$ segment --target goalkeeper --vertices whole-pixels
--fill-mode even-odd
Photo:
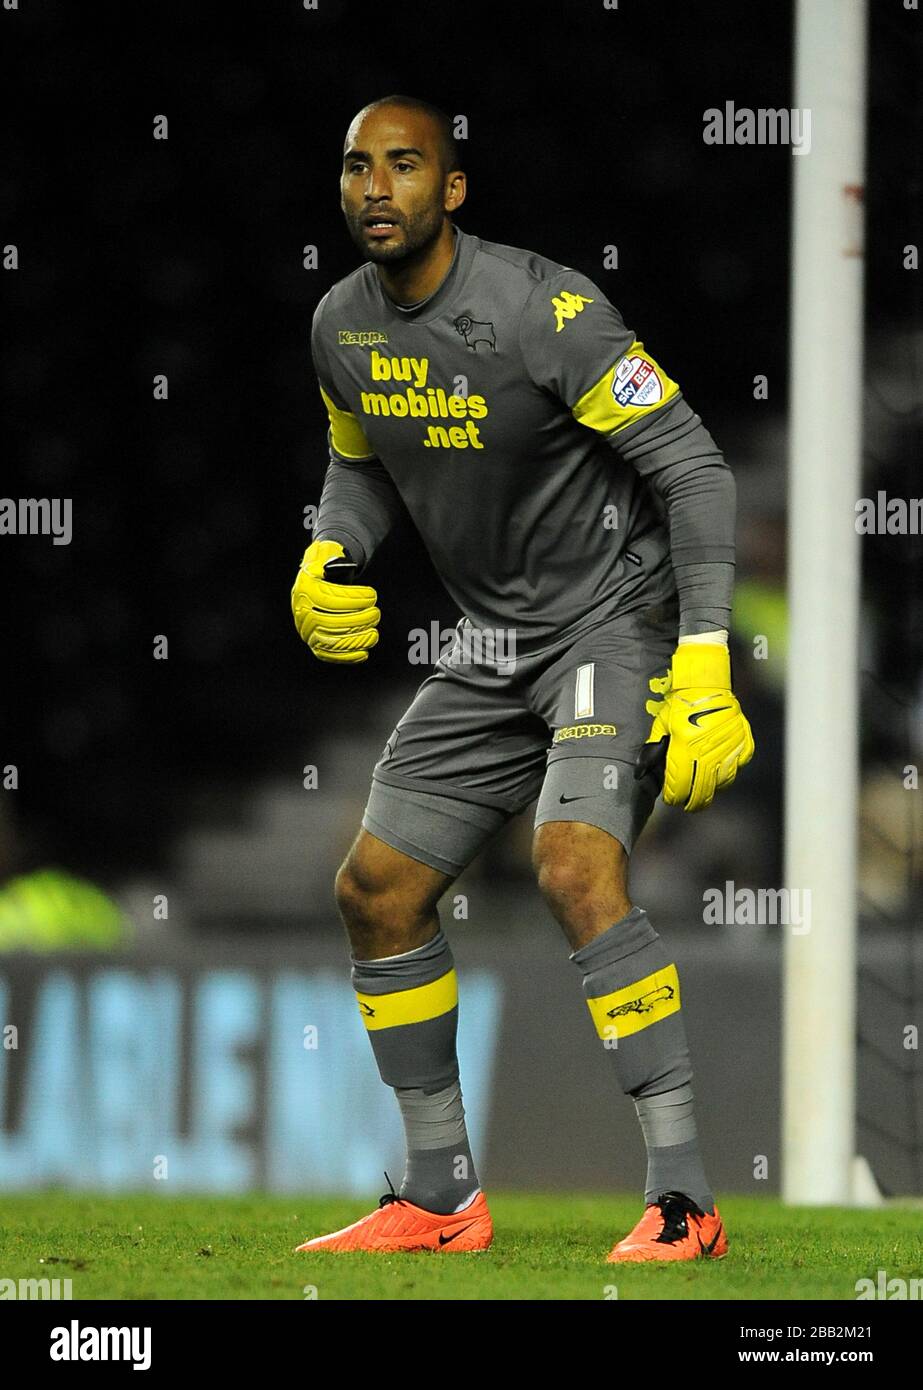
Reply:
[[[628,858],[658,796],[689,814],[705,809],[753,755],[753,737],[732,689],[727,642],[734,574],[735,482],[716,445],[675,384],[589,278],[540,255],[466,234],[452,222],[467,190],[448,117],[426,102],[394,95],[361,110],[346,133],[340,199],[350,234],[367,262],[324,295],[312,321],[312,355],[328,417],[330,457],[315,532],[291,591],[296,628],[319,660],[362,667],[379,639],[378,591],[362,581],[378,546],[406,508],[461,616],[453,638],[388,739],[376,765],[361,828],[336,878],[336,898],[351,944],[353,986],[383,1082],[395,1090],[408,1143],[404,1179],[368,1216],[342,1231],[308,1240],[300,1249],[479,1250],[490,1245],[493,1224],[467,1137],[456,1052],[457,990],[452,955],[436,911],[440,897],[497,831],[537,798],[532,858],[541,891],[569,941],[591,1016],[622,1090],[633,1098],[648,1151],[643,1213],[635,1227],[607,1255],[611,1262],[721,1258],[728,1242],[700,1154],[679,979],[670,951],[628,891]]]

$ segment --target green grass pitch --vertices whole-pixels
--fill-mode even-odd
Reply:
[[[71,1279],[74,1299],[182,1299],[489,1300],[856,1300],[856,1281],[885,1269],[888,1277],[920,1278],[920,1211],[910,1206],[868,1210],[784,1207],[777,1200],[727,1197],[719,1202],[730,1240],[730,1252],[724,1260],[661,1267],[605,1265],[607,1250],[635,1224],[642,1207],[630,1196],[488,1194],[495,1227],[494,1245],[485,1253],[295,1255],[292,1247],[311,1236],[341,1227],[372,1209],[374,1201],[267,1196],[219,1197],[102,1196],[49,1192],[0,1196],[0,1279]]]

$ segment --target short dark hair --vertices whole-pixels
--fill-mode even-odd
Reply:
[[[454,127],[452,119],[444,110],[432,103],[421,98],[400,94],[392,94],[373,101],[363,108],[361,114],[385,106],[395,106],[423,112],[433,121],[437,134],[437,143],[443,176],[451,170],[461,170],[459,147],[454,135]]]

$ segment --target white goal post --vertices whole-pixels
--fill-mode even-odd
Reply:
[[[855,1153],[858,749],[858,684],[859,538],[855,528],[855,503],[861,494],[863,315],[863,200],[866,114],[867,20],[865,0],[798,0],[796,9],[794,106],[810,113],[811,149],[793,156],[792,285],[790,339],[788,636],[785,759],[785,883],[811,893],[810,929],[801,935],[786,931],[783,980],[782,1195],[787,1203],[843,1204],[875,1200],[875,1185]]]

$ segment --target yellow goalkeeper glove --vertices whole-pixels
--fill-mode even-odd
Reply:
[[[646,711],[654,717],[652,729],[637,762],[636,779],[664,765],[663,801],[694,813],[710,804],[717,790],[732,784],[739,768],[749,762],[755,749],[750,726],[731,690],[729,650],[723,645],[691,642],[677,646],[668,676],[649,680],[650,689],[662,698],[646,702]]]
[[[291,607],[298,633],[318,659],[329,662],[355,664],[368,661],[368,650],[378,643],[377,625],[380,619],[376,590],[368,586],[342,584],[331,581],[329,574],[325,577],[325,568],[332,561],[338,560],[349,563],[343,545],[331,540],[313,541],[305,552],[291,594]]]

